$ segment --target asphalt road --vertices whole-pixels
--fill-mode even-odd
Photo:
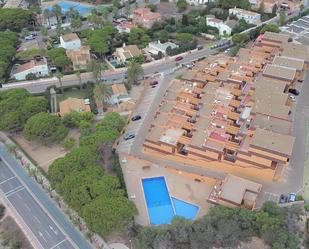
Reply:
[[[0,155],[3,160],[0,164],[0,188],[9,202],[14,208],[19,215],[21,220],[25,223],[39,244],[45,249],[72,249],[76,248],[85,249],[91,249],[92,247],[84,238],[81,233],[74,228],[64,215],[49,198],[43,190],[28,176],[24,170],[18,163],[6,150],[4,146],[0,143]]]
[[[149,75],[158,72],[167,72],[171,70],[175,67],[177,63],[187,63],[207,56],[216,52],[216,50],[210,50],[209,48],[205,48],[201,50],[194,51],[183,56],[183,60],[176,62],[174,57],[166,57],[165,61],[156,63],[146,64],[143,66],[145,75]],[[44,92],[47,87],[53,85],[59,86],[58,78],[54,77],[52,78],[35,80],[31,81],[17,82],[6,84],[4,84],[2,90],[14,88],[23,88],[27,89],[30,93],[40,93]],[[106,71],[102,76],[102,80],[107,83],[120,83],[124,81],[125,77],[126,69],[119,70],[114,71]],[[65,75],[62,79],[63,86],[67,86],[78,85],[79,83],[77,76],[73,74],[71,75]],[[81,73],[82,82],[86,83],[88,81],[94,81],[93,76],[91,72]]]

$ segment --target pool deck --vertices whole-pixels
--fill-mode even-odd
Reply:
[[[54,0],[52,1],[41,1],[41,8],[44,9],[49,7],[60,3],[63,2],[71,3],[76,5],[80,5],[88,7],[94,7],[94,8],[98,6],[99,5],[95,5],[88,3],[75,1],[65,0]]]
[[[208,211],[212,204],[208,203],[207,200],[212,188],[212,181],[202,182],[197,182],[192,178],[177,174],[165,168],[147,161],[130,156],[121,154],[120,157],[129,198],[134,202],[138,210],[139,214],[135,219],[138,224],[145,225],[149,225],[149,218],[142,186],[141,179],[146,178],[164,176],[166,181],[170,196],[198,206],[199,210],[197,217],[201,217]]]

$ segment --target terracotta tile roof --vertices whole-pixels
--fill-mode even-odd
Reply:
[[[63,41],[67,42],[77,40],[79,40],[79,38],[76,33],[68,33],[70,34],[65,34],[61,36],[63,40]]]

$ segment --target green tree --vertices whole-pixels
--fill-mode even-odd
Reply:
[[[137,63],[133,61],[131,62],[129,62],[127,68],[127,76],[129,84],[136,84],[138,83],[138,79],[144,74],[144,71],[141,65],[142,64]]]
[[[262,0],[258,9],[258,14],[259,12],[262,16],[265,12],[265,5],[264,0]]]
[[[17,32],[20,32],[23,28],[27,28],[29,23],[32,18],[32,14],[31,11],[20,8],[1,8],[0,11],[0,31],[5,31],[9,30]]]
[[[92,13],[90,13],[92,14],[87,17],[88,22],[89,22],[96,28],[100,28],[102,23],[102,19],[96,12]]]
[[[101,81],[102,77],[102,75],[105,69],[106,69],[106,65],[105,64],[95,60],[92,60],[89,65],[89,69],[92,73],[96,83],[100,83],[98,82]]]
[[[48,25],[50,28],[50,19],[53,15],[53,13],[50,9],[46,8],[43,10],[43,15],[44,19],[47,19],[48,21]]]
[[[129,43],[132,44],[138,45],[142,47],[146,47],[150,41],[150,39],[149,37],[144,30],[145,29],[139,28],[135,28],[131,29],[128,39]]]
[[[119,132],[121,132],[126,123],[126,121],[119,113],[113,112],[108,112],[104,117],[104,118],[101,122],[97,124],[96,129],[97,127],[97,131],[111,131],[115,130]]]
[[[97,84],[94,89],[94,97],[96,100],[97,101],[102,103],[103,107],[105,106],[109,98],[111,97],[112,93],[111,88],[107,85],[103,83],[99,83],[101,84]]]
[[[46,101],[42,98],[32,97],[32,95],[24,89],[12,89],[10,90],[4,91],[0,93],[0,117],[1,115],[0,124],[0,129],[11,132],[21,131],[23,128],[26,122],[29,118],[37,113],[41,112],[46,111],[47,105]]]
[[[40,143],[46,145],[57,143],[61,141],[66,137],[68,133],[68,129],[63,125],[60,118],[56,116],[52,115],[48,113],[41,112],[41,113],[36,114],[28,119],[26,123],[24,128],[23,133],[26,139]]]
[[[52,12],[54,16],[56,16],[57,21],[58,25],[61,24],[62,10],[61,5],[60,7],[57,3],[56,5],[53,5],[52,8]]]
[[[81,71],[81,67],[78,63],[75,67],[76,67],[75,74],[78,79],[79,83],[79,87],[81,91],[82,89],[82,84]]]
[[[40,31],[43,37],[46,37],[48,34],[48,29],[46,27],[42,27],[41,26]]]
[[[63,94],[64,90],[63,92],[63,86],[62,79],[64,75],[60,72],[58,71],[56,74],[56,76],[58,80],[60,88],[61,93]]]
[[[246,42],[247,38],[247,35],[242,33],[237,33],[233,35],[232,40],[234,44],[239,45],[244,44],[242,43]]]
[[[74,29],[78,29],[82,27],[82,21],[80,17],[78,17],[71,20],[71,27]]]
[[[152,12],[156,12],[157,8],[158,7],[154,4],[147,4],[146,7],[150,9]]]
[[[125,14],[128,18],[131,14],[131,7],[129,2],[126,2],[125,5]]]
[[[260,34],[263,34],[268,31],[270,32],[279,33],[280,31],[280,29],[278,25],[274,24],[267,24],[264,26],[263,27],[260,32]]]
[[[185,1],[187,0],[178,0],[176,4],[177,8],[178,8],[179,12],[182,12],[186,10],[188,5],[189,4]]]
[[[282,26],[286,23],[286,15],[284,11],[280,11],[279,14],[279,25]]]
[[[93,51],[97,53],[103,58],[106,53],[109,52],[109,48],[107,42],[107,37],[105,38],[97,34],[95,34],[91,36],[88,42],[89,45]]]
[[[70,64],[71,61],[70,60],[67,56],[64,48],[52,48],[47,52],[47,56],[51,59],[52,63],[59,69],[63,69],[66,65]]]
[[[166,30],[162,30],[158,32],[158,39],[162,42],[167,42],[169,38],[169,34]]]

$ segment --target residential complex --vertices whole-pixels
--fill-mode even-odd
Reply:
[[[230,201],[233,205],[254,207],[254,201],[261,188],[260,185],[242,178],[273,181],[281,179],[284,170],[288,164],[293,150],[294,138],[291,134],[292,121],[290,117],[292,101],[287,91],[294,87],[296,82],[302,80],[307,69],[309,60],[309,52],[307,48],[298,44],[291,43],[286,35],[267,32],[264,36],[259,38],[250,49],[241,48],[237,56],[233,58],[221,54],[209,57],[203,61],[197,62],[195,67],[183,75],[181,80],[174,79],[164,95],[143,145],[145,152],[154,156],[183,163],[187,167],[196,166],[213,171],[232,175],[217,184],[210,198],[212,202],[225,203]],[[231,186],[239,190],[236,198],[231,200],[223,193],[229,190]],[[234,178],[241,177],[243,191],[236,185],[241,181]],[[222,189],[218,195],[218,188]]]
[[[256,25],[260,23],[260,21],[261,15],[258,13],[242,9],[234,7],[235,8],[229,9],[229,15],[234,15],[239,19],[244,19],[247,23]]]

